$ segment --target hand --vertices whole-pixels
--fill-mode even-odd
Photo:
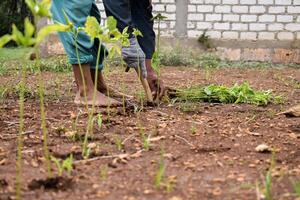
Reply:
[[[157,75],[148,72],[147,80],[149,84],[151,91],[152,91],[153,99],[156,100],[156,99],[160,100],[166,95],[167,89],[164,85],[163,81],[158,78]]]
[[[126,64],[128,69],[130,68],[134,68],[141,73],[142,76],[145,77],[147,76],[147,72],[145,64],[145,55],[140,46],[136,38],[130,38],[130,46],[126,46],[122,47],[122,52],[123,60],[124,60]],[[127,69],[126,70],[127,72]]]

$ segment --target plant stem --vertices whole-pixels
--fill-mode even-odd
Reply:
[[[20,86],[21,86],[20,92],[19,103],[19,133],[17,139],[17,153],[16,172],[17,170],[16,179],[16,198],[17,200],[21,200],[21,188],[22,182],[21,178],[22,170],[22,156],[23,140],[24,124],[24,90],[26,78],[26,68],[23,64],[22,66],[22,70]]]
[[[47,135],[46,118],[44,100],[44,92],[45,90],[43,81],[42,76],[42,74],[40,66],[40,56],[38,47],[37,44],[34,48],[35,50],[36,58],[36,62],[35,64],[37,68],[38,66],[38,71],[39,91],[40,103],[41,121],[41,125],[43,136],[43,149],[46,162],[48,176],[51,177],[52,175],[51,167],[51,163],[49,153],[47,141]],[[37,23],[39,19],[37,16],[34,16],[34,21],[35,27],[37,27]]]
[[[94,124],[93,121],[94,121],[93,118],[95,108],[95,104],[96,96],[98,90],[97,89],[98,81],[99,69],[99,64],[101,49],[102,43],[100,39],[100,43],[98,48],[96,64],[95,77],[94,84],[93,99],[92,108],[88,113],[88,123],[86,132],[83,145],[83,156],[86,157],[87,157],[87,144],[89,135],[92,133],[93,125]]]

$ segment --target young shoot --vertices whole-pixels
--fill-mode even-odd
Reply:
[[[116,136],[114,139],[114,141],[116,145],[118,151],[122,151],[124,147],[124,146],[120,137]]]
[[[56,166],[58,170],[58,175],[61,176],[62,176],[65,171],[69,176],[70,176],[73,169],[73,154],[71,154],[67,159],[63,160],[56,158],[52,156],[51,155],[51,160]]]
[[[154,181],[155,187],[159,189],[162,185],[163,177],[164,179],[166,169],[166,165],[164,159],[164,152],[162,151],[160,156],[160,160],[159,161],[158,166],[155,177],[155,183]]]
[[[100,168],[100,179],[103,181],[107,180],[108,176],[108,171],[109,169],[107,165],[103,166]]]

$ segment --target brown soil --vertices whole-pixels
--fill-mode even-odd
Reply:
[[[74,141],[66,136],[74,129],[74,118],[79,114],[77,127],[79,135],[77,139],[82,139],[87,121],[85,107],[78,107],[72,103],[74,96],[74,86],[71,74],[43,73],[46,86],[46,101],[47,123],[49,138],[48,143],[51,155],[62,158],[74,154],[75,164],[71,176],[47,178],[40,126],[39,100],[36,92],[28,96],[25,103],[25,131],[23,144],[22,193],[23,199],[71,199],[75,200],[92,199],[115,199],[134,200],[151,199],[160,200],[170,199],[175,200],[196,199],[257,199],[256,184],[263,191],[265,177],[272,157],[272,153],[259,153],[254,150],[259,145],[265,143],[276,150],[276,166],[273,170],[272,189],[273,199],[296,199],[292,182],[300,179],[300,118],[289,118],[275,115],[291,106],[300,103],[300,70],[288,68],[278,69],[222,69],[211,72],[211,76],[205,78],[204,72],[194,68],[167,67],[162,69],[165,84],[175,88],[193,85],[205,85],[213,83],[231,85],[237,82],[247,81],[256,89],[273,90],[275,94],[282,95],[287,99],[283,105],[269,105],[265,107],[259,107],[252,105],[215,104],[203,103],[194,104],[176,103],[165,103],[156,108],[146,107],[139,114],[129,108],[124,115],[122,108],[108,110],[104,108],[95,110],[103,115],[103,125],[100,129],[95,123],[93,136],[88,141],[94,145],[89,162],[81,159],[81,141]],[[16,158],[19,108],[16,94],[11,93],[0,105],[0,199],[15,199]],[[134,73],[126,74],[117,69],[112,69],[108,72],[109,86],[135,96],[143,90]],[[166,169],[161,188],[156,188],[154,183],[163,150]],[[150,151],[144,151],[141,136],[141,130],[152,138]],[[36,90],[36,75],[27,75],[28,84],[32,91]],[[14,76],[0,77],[1,84],[8,82],[16,84],[18,77]],[[116,137],[125,142],[123,150],[117,151]],[[58,173],[53,163],[54,174]],[[123,79],[126,87],[122,87]]]

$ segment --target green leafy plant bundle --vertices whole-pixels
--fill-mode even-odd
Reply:
[[[241,84],[236,84],[232,87],[228,87],[221,85],[217,85],[213,84],[205,87],[193,87],[180,89],[175,92],[175,96],[177,97],[177,101],[196,102],[201,102],[224,103],[243,103],[259,105],[266,105],[270,103],[279,103],[283,99],[279,96],[274,96],[271,90],[263,91],[256,91],[250,87],[249,83],[245,82]]]

